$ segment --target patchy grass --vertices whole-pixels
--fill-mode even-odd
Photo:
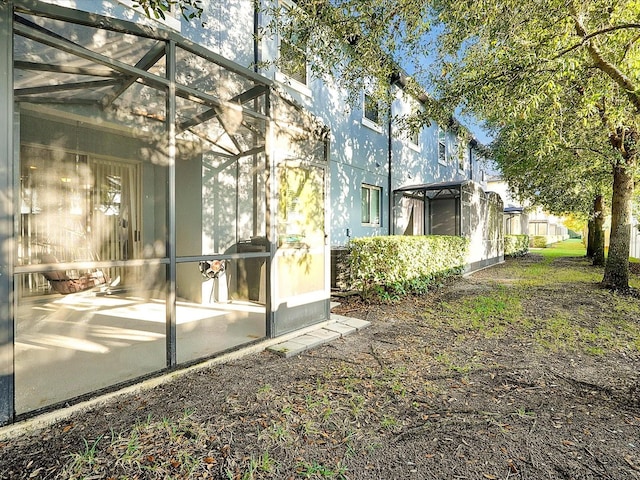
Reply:
[[[506,329],[511,327],[526,319],[522,314],[522,309],[518,295],[514,295],[514,290],[498,285],[495,290],[487,294],[476,295],[443,302],[435,309],[427,312],[426,317],[431,323],[443,326],[445,325],[459,332],[474,331],[487,337],[493,337],[503,334]]]
[[[455,295],[453,299],[447,299],[428,309],[423,318],[435,328],[450,328],[458,342],[464,342],[472,335],[479,335],[485,338],[500,338],[510,333],[526,341],[532,341],[539,349],[556,352],[577,352],[593,355],[602,355],[614,352],[640,352],[640,303],[625,295],[598,288],[603,269],[592,267],[587,259],[580,259],[585,250],[579,241],[571,240],[549,247],[549,254],[540,261],[529,263],[514,261],[501,266],[501,277],[510,278],[506,284],[496,283],[490,291],[465,295]],[[456,360],[449,352],[439,352],[437,360],[448,368],[466,374],[472,367],[472,363]],[[587,298],[575,299],[575,292],[583,290]]]
[[[586,248],[580,239],[569,239],[549,246],[543,249],[537,250],[534,252],[543,256],[547,262],[549,262],[556,258],[565,257],[584,257],[586,254]]]
[[[202,426],[190,419],[191,411],[178,420],[162,419],[158,421],[152,421],[150,416],[143,422],[136,423],[130,430],[103,436],[91,441],[84,439],[85,448],[82,452],[71,455],[70,460],[64,468],[62,477],[70,480],[92,478],[125,478],[138,477],[151,479],[178,478],[191,478],[197,475],[201,476],[212,469],[217,462],[216,455],[208,446],[208,435]]]

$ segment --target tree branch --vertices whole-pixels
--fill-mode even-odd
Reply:
[[[599,35],[619,30],[626,29],[640,29],[640,23],[631,23],[627,24],[624,24],[612,26],[595,31],[583,37],[583,42],[587,41]]]
[[[603,34],[624,29],[640,29],[640,23],[631,23],[627,24],[623,24],[609,27],[587,34],[582,35],[581,41],[572,46],[567,48],[559,53],[553,58],[554,60],[561,57],[570,52],[584,45],[586,42],[595,37]]]
[[[597,68],[607,75],[617,84],[624,89],[628,97],[635,108],[640,114],[640,89],[634,84],[632,80],[628,77],[614,65],[605,59],[600,51],[594,43],[590,40],[594,34],[587,34],[586,30],[580,17],[574,13],[573,18],[575,25],[577,34],[581,37],[586,45],[587,50],[594,61]]]

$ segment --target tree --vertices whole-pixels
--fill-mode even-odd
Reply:
[[[433,12],[446,27],[441,39],[441,62],[448,68],[436,82],[443,99],[453,105],[460,103],[483,118],[494,128],[517,128],[523,120],[541,119],[553,142],[571,132],[564,131],[567,116],[587,132],[590,147],[604,152],[608,157],[612,187],[611,208],[612,222],[610,246],[603,281],[606,287],[628,289],[628,262],[632,197],[634,182],[638,177],[638,136],[640,128],[640,3],[633,1],[593,0],[584,2],[551,0],[536,2],[505,1],[501,2],[464,2],[436,0]],[[555,169],[555,158],[548,157],[542,169]],[[608,151],[601,149],[608,144]]]
[[[568,114],[554,120],[555,126],[551,129],[546,115],[531,115],[524,119],[520,119],[501,129],[493,146],[493,159],[500,168],[504,178],[514,191],[513,193],[525,203],[534,206],[540,206],[551,213],[560,215],[577,214],[589,219],[587,256],[593,259],[593,265],[605,265],[603,224],[604,218],[603,194],[612,190],[606,181],[610,178],[608,156],[611,148],[608,143],[596,144],[592,133],[583,126],[582,122],[576,123],[576,117]],[[573,104],[571,96],[580,95],[568,89],[568,98],[563,99],[563,104]],[[544,112],[548,111],[547,98],[537,111]]]

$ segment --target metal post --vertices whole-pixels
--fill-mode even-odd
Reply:
[[[266,211],[266,230],[269,241],[269,250],[270,254],[265,269],[267,273],[265,280],[266,282],[265,289],[267,293],[266,304],[266,334],[267,338],[272,338],[275,334],[275,325],[276,317],[273,309],[275,294],[275,284],[274,279],[278,277],[275,268],[275,256],[277,249],[277,242],[276,215],[275,210],[277,203],[276,195],[277,191],[274,187],[277,181],[277,171],[273,161],[273,135],[275,134],[271,117],[271,100],[272,90],[270,87],[265,94],[265,114],[267,118],[265,125],[266,130],[265,135],[265,172],[267,177],[265,184],[267,208]]]
[[[0,199],[0,426],[13,420],[15,408],[14,401],[14,320],[13,274],[14,254],[14,189],[13,178],[14,174],[13,161],[14,154],[13,133],[14,124],[13,113],[13,67],[12,14],[13,6],[10,2],[0,2]]]
[[[166,359],[167,367],[173,367],[177,364],[176,343],[176,255],[176,174],[176,102],[176,44],[174,40],[169,40],[166,45],[166,58],[167,78],[170,84],[167,91],[166,108],[167,112],[166,119],[166,125],[168,140],[168,149],[167,153],[169,166],[168,191],[168,216],[167,220],[168,228],[168,248],[169,266],[168,277],[169,281],[166,308]]]

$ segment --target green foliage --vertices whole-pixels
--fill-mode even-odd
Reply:
[[[530,247],[533,248],[545,248],[549,242],[548,241],[548,237],[545,235],[535,235],[530,237]]]
[[[628,185],[638,178],[638,163],[640,128],[640,42],[637,20],[640,16],[640,4],[634,0],[602,0],[586,2],[551,0],[536,2],[503,1],[499,2],[461,2],[454,0],[435,0],[432,4],[444,31],[440,37],[440,70],[432,75],[440,98],[452,108],[462,105],[462,109],[483,119],[498,134],[492,150],[505,179],[520,196],[543,205],[553,212],[568,211],[590,213],[589,200],[599,193],[611,195],[612,224],[626,227],[612,229],[610,253],[602,282],[612,288],[626,288],[628,283],[627,252],[630,198]]]
[[[529,235],[504,235],[504,256],[513,256],[515,257],[524,255],[528,253],[529,249]]]
[[[204,10],[202,6],[202,0],[134,0],[134,6],[140,7],[144,11],[147,16],[164,19],[167,14],[172,10],[177,9],[185,20],[189,21],[201,18]]]
[[[446,277],[459,274],[463,271],[469,246],[468,238],[444,236],[386,236],[352,239],[350,243],[351,281],[354,288],[360,290],[365,298],[386,301],[392,301],[408,294],[419,294],[427,292],[430,287]]]
[[[529,248],[545,248],[550,245],[555,244],[562,241],[567,238],[566,236],[554,235],[535,235],[529,237]]]

